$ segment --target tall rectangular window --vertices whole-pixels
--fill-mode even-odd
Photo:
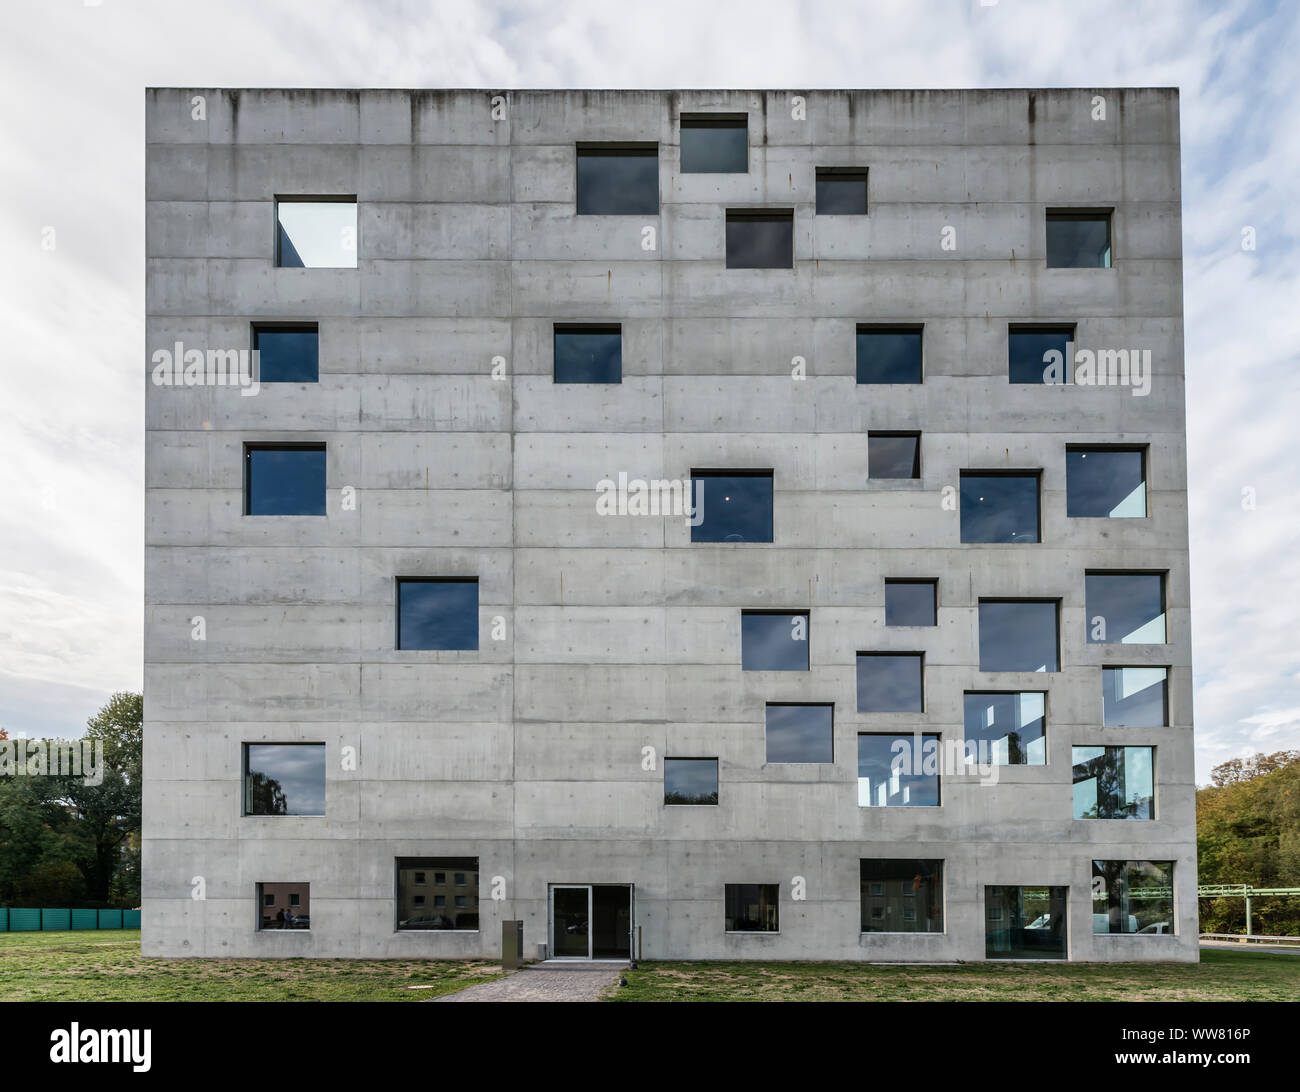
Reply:
[[[816,194],[816,215],[866,215],[868,211],[868,171],[864,168],[817,167],[815,176]]]
[[[446,895],[435,896],[433,913],[426,911],[424,896],[415,889],[425,886],[424,877],[429,871],[440,870],[453,871],[457,885],[471,888],[477,893],[479,886],[479,859],[474,857],[421,858],[399,858],[395,860],[396,884],[396,930],[401,931],[475,931],[479,929],[479,913],[476,899],[471,907],[467,898],[456,896],[451,907],[446,906]],[[435,886],[445,886],[445,872],[439,872],[435,878]]]
[[[1002,472],[960,471],[960,533],[962,543],[1036,543],[1040,541],[1040,476],[1038,472]]]
[[[766,763],[833,763],[833,704],[779,703],[768,703],[766,707]]]
[[[243,747],[244,816],[324,816],[326,789],[326,745],[322,743],[246,743]]]
[[[718,758],[685,758],[665,757],[664,762],[664,805],[717,805],[719,801]]]
[[[742,670],[776,670],[805,671],[809,669],[809,612],[742,611]]]
[[[479,646],[479,591],[477,578],[397,578],[397,649],[402,650],[476,650]]]
[[[1045,716],[1046,696],[1045,692],[994,692],[979,691],[964,693],[964,732],[969,754],[971,743],[977,744],[975,753],[983,762],[986,747],[992,762],[998,765],[1045,765],[1047,761]]]
[[[1087,614],[1087,639],[1089,643],[1159,644],[1166,642],[1165,583],[1164,573],[1089,572],[1085,575]]]
[[[858,737],[858,802],[860,807],[915,806],[940,806],[940,735],[936,733],[898,734],[876,734],[860,733]]]
[[[244,449],[245,463],[245,515],[303,515],[324,516],[326,512],[326,446],[322,444],[246,444]]]
[[[1142,820],[1154,819],[1154,748],[1143,746],[1073,746],[1072,751],[1073,783],[1073,818],[1078,819],[1119,819]]]
[[[905,579],[885,579],[885,626],[933,626],[937,624],[937,581],[930,579],[919,580]]]
[[[1173,898],[1173,881],[1174,865],[1172,861],[1112,861],[1094,860],[1092,871],[1093,934],[1172,934],[1177,932]]]
[[[657,144],[578,144],[576,151],[576,211],[578,215],[658,215],[660,206],[658,152]]]
[[[724,884],[725,928],[727,932],[779,932],[779,884]]]
[[[920,433],[910,432],[873,432],[868,432],[868,477],[873,480],[884,479],[917,479],[921,477],[920,458]]]
[[[357,268],[357,206],[355,196],[327,197],[277,196],[275,204],[277,223],[275,265],[281,267],[331,268]]]
[[[1054,672],[1059,670],[1059,602],[1049,600],[1018,600],[980,599],[978,606],[980,671],[1009,671]]]
[[[922,712],[924,708],[923,688],[924,660],[923,653],[858,652],[857,657],[857,706],[859,712],[873,713],[894,712]]]
[[[1168,724],[1168,702],[1167,667],[1126,667],[1102,667],[1103,701],[1103,725],[1109,727],[1130,727],[1137,728],[1162,727]]]
[[[920,859],[860,859],[860,894],[861,932],[943,933],[943,861]]]
[[[697,470],[691,470],[692,497],[698,523],[691,527],[691,542],[773,542],[773,471]]]
[[[621,325],[589,325],[585,326],[555,325],[553,334],[554,356],[554,382],[582,384],[621,384],[622,374],[621,348],[622,342]]]
[[[258,324],[253,327],[252,349],[259,354],[258,380],[262,383],[316,383],[319,378],[318,353],[318,328],[316,324],[284,324],[268,325]]]
[[[1073,376],[1073,347],[1076,329],[1072,326],[1046,326],[1012,325],[1008,331],[1008,381],[1013,384],[1069,383]]]
[[[1048,268],[1108,268],[1112,265],[1111,242],[1111,210],[1048,210],[1046,218],[1046,264]]]
[[[258,912],[258,931],[283,930],[309,930],[311,926],[310,915],[310,884],[306,882],[266,882],[256,884]]]
[[[1069,447],[1066,454],[1067,484],[1067,518],[1139,518],[1147,516],[1145,449],[1140,447],[1101,446],[1097,447]]]
[[[985,888],[986,944],[986,959],[1043,959],[1062,960],[1067,957],[1067,939],[1068,888],[1063,886],[991,886]]]
[[[726,269],[793,269],[793,210],[729,210],[726,214]]]
[[[856,332],[856,375],[858,384],[873,385],[918,384],[923,381],[922,328],[918,326],[902,327],[858,324]]]
[[[679,123],[680,167],[681,173],[748,173],[748,120],[746,114],[706,113],[702,114],[682,114]]]

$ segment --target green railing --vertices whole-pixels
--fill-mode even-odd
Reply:
[[[0,932],[24,932],[47,931],[140,929],[140,910],[102,909],[34,908],[0,908]]]

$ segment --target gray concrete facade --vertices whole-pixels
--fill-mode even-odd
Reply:
[[[147,91],[147,347],[247,348],[255,320],[319,322],[320,382],[267,385],[253,398],[229,388],[147,386],[143,951],[156,956],[466,957],[498,953],[503,919],[523,919],[527,954],[547,940],[549,884],[632,883],[645,958],[984,960],[986,885],[1066,885],[1071,961],[1196,960],[1197,919],[1185,437],[1178,95],[1173,89],[954,91],[236,91],[197,88]],[[966,690],[1047,690],[1048,764],[1000,767],[998,784],[945,774],[939,808],[858,806],[857,733],[922,730],[961,739]],[[772,469],[774,542],[693,544],[685,520],[597,515],[596,486],[604,478],[683,479],[698,467]],[[1074,322],[1080,347],[1151,349],[1152,389],[1008,384],[1008,324]],[[398,651],[393,644],[396,576],[477,576],[481,602],[478,651]],[[1158,818],[1148,821],[1072,819],[1072,745],[1154,745]],[[1040,543],[964,545],[950,497],[964,468],[1041,470]],[[858,861],[877,857],[943,859],[943,933],[861,933]],[[326,816],[243,816],[241,745],[279,740],[327,744]],[[400,857],[478,857],[480,931],[397,931],[393,862]],[[326,516],[244,517],[243,444],[283,440],[327,444]],[[1092,860],[1174,861],[1175,934],[1093,935]],[[980,672],[976,604],[986,596],[1060,600],[1060,672]],[[1146,519],[1067,518],[1066,444],[1149,444]],[[577,143],[657,143],[661,207],[657,217],[575,214]],[[1083,574],[1094,569],[1168,572],[1166,644],[1088,644]],[[276,195],[356,196],[357,269],[276,268]],[[623,324],[623,381],[615,386],[553,383],[552,325],[573,321]],[[811,611],[808,672],[741,671],[740,616],[745,607]],[[702,175],[678,171],[678,115],[711,111],[748,114],[749,173]],[[834,702],[834,763],[767,764],[763,710],[768,701]],[[726,269],[723,255],[727,208],[794,208],[794,269]],[[856,384],[857,323],[923,324],[925,382],[901,387]],[[857,652],[924,651],[924,713],[857,713]],[[1168,666],[1167,727],[1101,728],[1101,667]],[[1046,209],[1113,208],[1111,269],[1046,268]],[[725,883],[779,884],[780,930],[767,935],[724,931]],[[719,806],[664,806],[662,759],[717,755]],[[921,479],[889,482],[867,478],[867,430],[920,431]],[[937,627],[884,626],[884,578],[937,578]],[[310,882],[310,930],[256,931],[257,883]],[[815,216],[815,167],[867,167],[868,215]]]

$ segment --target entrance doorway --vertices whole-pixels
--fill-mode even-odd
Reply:
[[[595,959],[627,960],[631,958],[634,902],[634,884],[565,884],[550,886],[550,952],[553,959]]]

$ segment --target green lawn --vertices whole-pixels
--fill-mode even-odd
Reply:
[[[0,1000],[119,1001],[420,1001],[490,980],[501,974],[499,964],[484,960],[157,959],[141,957],[139,930],[12,933],[0,933]]]
[[[628,987],[611,991],[607,998],[616,1001],[735,1001],[772,1000],[839,1001],[1069,1001],[1296,1000],[1300,995],[1300,955],[1251,950],[1202,950],[1200,964],[962,964],[951,966],[884,966],[853,963],[718,963],[648,962],[627,973]]]

